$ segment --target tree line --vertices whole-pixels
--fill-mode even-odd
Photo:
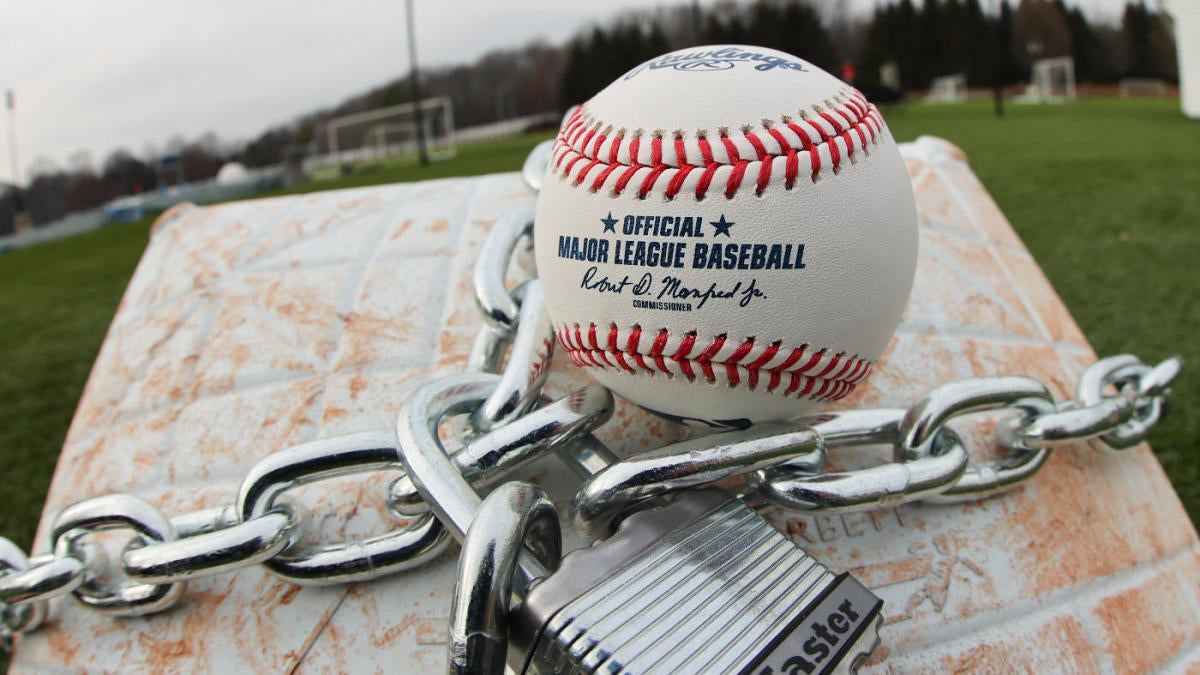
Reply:
[[[117,197],[158,190],[159,173],[156,168],[160,152],[149,144],[141,157],[123,148],[111,151],[98,168],[87,151],[76,152],[68,160],[66,168],[42,158],[35,161],[30,170],[32,179],[21,192],[19,206],[29,213],[34,223],[42,224],[62,218],[69,213],[98,207]],[[189,181],[211,179],[225,162],[240,159],[243,149],[224,146],[213,132],[209,132],[192,141],[177,137],[168,142],[165,152],[178,157],[180,166],[176,174]],[[0,211],[15,212],[14,204],[0,204]],[[0,201],[15,201],[14,195],[0,192]],[[4,223],[0,221],[0,233],[5,232]]]
[[[422,97],[447,96],[452,100],[455,123],[459,128],[564,108],[585,100],[632,67],[663,52],[700,44],[745,43],[780,49],[806,59],[836,75],[853,73],[857,87],[879,91],[881,66],[893,61],[898,67],[903,90],[923,90],[938,76],[963,73],[972,87],[1011,85],[1027,80],[1032,62],[1043,57],[1072,56],[1079,82],[1113,83],[1127,76],[1178,81],[1173,35],[1167,18],[1140,0],[1127,3],[1118,24],[1092,22],[1079,8],[1055,0],[894,0],[865,15],[850,15],[841,0],[759,0],[749,3],[725,0],[699,8],[691,4],[636,11],[604,24],[587,27],[563,46],[537,43],[487,54],[475,62],[422,70]],[[333,106],[315,110],[239,144],[223,144],[211,133],[189,142],[177,137],[167,147],[181,158],[183,176],[191,181],[210,179],[224,162],[236,160],[253,167],[277,164],[296,157],[328,151],[322,125],[333,117],[411,102],[412,86],[406,75]],[[48,222],[70,211],[98,206],[116,196],[157,189],[156,150],[149,147],[139,156],[125,149],[112,152],[97,169],[85,154],[75,156],[65,169],[40,159],[24,199],[36,223]],[[349,129],[343,147],[353,147],[365,131]]]

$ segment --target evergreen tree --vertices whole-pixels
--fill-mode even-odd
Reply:
[[[965,0],[962,9],[962,29],[965,45],[966,60],[963,69],[967,75],[969,86],[979,86],[992,83],[994,79],[993,56],[996,47],[995,22],[986,17],[978,0]]]
[[[998,34],[995,56],[997,60],[997,72],[1002,85],[1010,85],[1021,79],[1022,73],[1011,47],[1013,32],[1013,11],[1008,0],[1002,0],[1001,2],[997,28]]]
[[[1151,13],[1140,0],[1136,2],[1128,2],[1125,7],[1122,22],[1122,27],[1125,35],[1129,59],[1126,77],[1146,78],[1155,76],[1151,63],[1152,59],[1151,36],[1154,20]]]

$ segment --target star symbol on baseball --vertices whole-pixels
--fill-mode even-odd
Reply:
[[[727,221],[724,214],[722,214],[718,221],[710,221],[710,224],[714,226],[714,236],[724,235],[731,238],[730,229],[735,223],[730,221]]]
[[[603,232],[613,232],[615,235],[615,225],[618,221],[613,217],[610,210],[606,218],[602,218],[601,221],[604,225]]]

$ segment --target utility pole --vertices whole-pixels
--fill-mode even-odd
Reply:
[[[424,166],[429,164],[429,159],[426,148],[423,114],[421,104],[418,69],[417,63],[412,0],[406,0],[406,4],[411,71],[411,79],[412,99],[414,107],[417,140],[420,164]]]
[[[6,107],[8,111],[9,119],[9,140],[12,183],[14,187],[19,189],[20,180],[19,177],[19,166],[15,125],[15,106],[14,95],[11,89],[6,90]]]
[[[16,233],[32,229],[33,222],[29,213],[20,184],[19,166],[15,119],[15,98],[12,90],[8,88],[5,92],[5,102],[9,117],[9,139],[13,194],[15,210],[13,221],[13,228]]]

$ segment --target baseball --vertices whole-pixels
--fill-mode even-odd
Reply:
[[[918,250],[916,207],[903,161],[879,112],[857,90],[800,58],[770,49],[736,44],[690,48],[662,55],[632,69],[570,114],[559,131],[537,203],[535,233],[536,261],[561,351],[621,397],[672,420],[723,427],[794,418],[850,393],[867,379],[897,326],[911,290]]]

